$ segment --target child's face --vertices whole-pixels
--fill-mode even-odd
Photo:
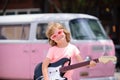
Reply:
[[[54,34],[50,37],[52,41],[53,39],[56,43],[57,42],[60,40],[65,39],[65,35],[63,29],[55,29]]]

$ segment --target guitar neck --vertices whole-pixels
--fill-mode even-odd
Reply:
[[[62,67],[61,69],[60,67],[60,72],[66,72],[66,71],[74,69],[85,66],[90,64],[90,61],[84,61],[86,62],[82,62],[75,64],[71,65]],[[93,61],[98,62],[100,61],[97,59],[93,59]]]

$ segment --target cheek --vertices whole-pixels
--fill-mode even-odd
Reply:
[[[58,41],[64,38],[64,35],[61,35],[57,36],[55,40]]]
[[[62,35],[63,38],[66,38],[66,35]]]
[[[64,32],[62,35],[65,39],[66,37],[65,33]]]
[[[57,38],[62,39],[66,38],[66,35],[64,34],[60,34],[62,35],[58,35],[60,36]]]

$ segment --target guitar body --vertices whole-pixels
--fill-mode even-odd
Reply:
[[[48,72],[49,80],[66,80],[68,79],[63,77],[65,73],[61,73],[59,69],[64,66],[65,63],[68,62],[70,63],[70,59],[66,58],[63,58],[58,61],[54,63],[50,63],[48,67]],[[34,80],[44,80],[42,73],[42,63],[40,63],[35,67],[34,76]]]

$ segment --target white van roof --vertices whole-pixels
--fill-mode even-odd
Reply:
[[[69,20],[77,18],[84,18],[95,19],[99,19],[97,17],[86,14],[82,14],[68,13],[46,13],[44,14],[32,14],[18,15],[10,15],[0,16],[0,24],[4,24],[19,23],[28,23],[36,21],[49,21],[64,20]]]

